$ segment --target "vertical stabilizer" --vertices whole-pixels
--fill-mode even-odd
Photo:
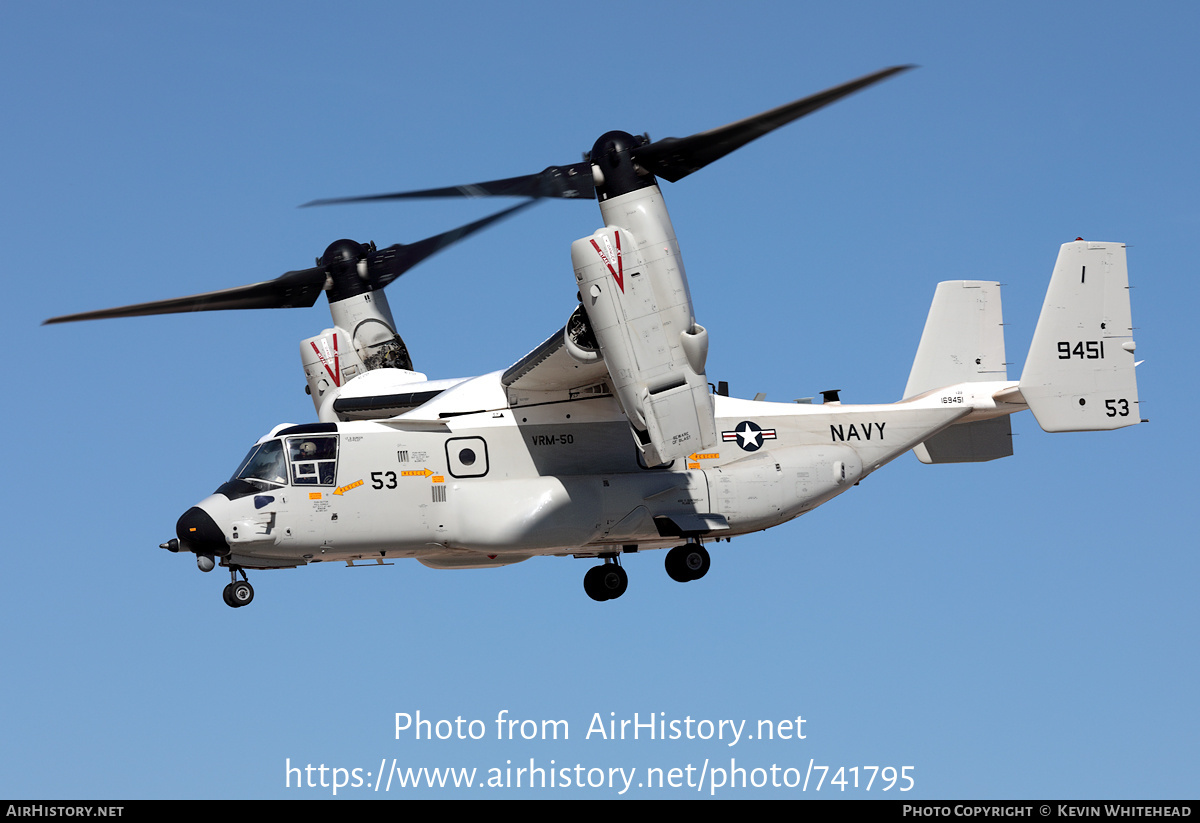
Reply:
[[[1000,288],[996,281],[943,281],[937,287],[905,391],[905,398],[961,383],[1007,381]],[[1012,455],[1011,423],[1006,417],[957,424],[916,446],[914,452],[922,463],[984,462]]]
[[[963,382],[1007,381],[999,283],[987,281],[946,281],[938,284],[904,394],[905,398],[928,391]]]
[[[1125,246],[1121,243],[1076,241],[1062,245],[1020,382],[1020,391],[1040,426],[1047,432],[1108,430],[1137,424],[1140,420],[1135,372],[1135,363]]]

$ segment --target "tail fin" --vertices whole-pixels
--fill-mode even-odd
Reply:
[[[1007,381],[999,283],[986,281],[946,281],[938,284],[904,394],[906,398],[928,391],[963,382]]]
[[[987,281],[946,281],[938,284],[905,391],[904,398],[960,383],[1007,380],[999,283]],[[1008,416],[957,424],[916,446],[914,452],[922,463],[984,462],[1012,455],[1011,425]]]
[[[1047,432],[1109,430],[1140,423],[1125,245],[1118,243],[1076,241],[1062,245],[1019,385],[1020,392],[1042,428]]]

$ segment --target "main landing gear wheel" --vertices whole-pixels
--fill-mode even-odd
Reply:
[[[594,600],[600,602],[620,597],[627,590],[628,580],[626,571],[614,562],[591,568],[585,575],[584,586],[586,593]]]
[[[704,577],[710,566],[710,555],[700,543],[696,542],[673,548],[668,552],[665,562],[665,567],[668,574],[672,579],[678,582],[689,582]]]

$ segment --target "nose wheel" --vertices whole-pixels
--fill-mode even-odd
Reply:
[[[618,563],[615,558],[606,558],[604,565],[592,567],[585,575],[584,582],[585,592],[594,600],[600,602],[618,598],[627,590],[628,580],[626,572]]]
[[[225,587],[222,595],[225,603],[231,607],[238,608],[249,604],[254,599],[254,591],[248,580],[244,571],[241,567],[231,567],[230,571],[232,582]],[[237,575],[240,571],[243,580],[237,581]]]

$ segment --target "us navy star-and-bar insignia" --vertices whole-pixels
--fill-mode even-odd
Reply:
[[[727,442],[735,441],[744,451],[755,451],[762,447],[764,441],[776,439],[776,429],[764,429],[750,421],[743,421],[734,430],[722,432],[722,441]]]

